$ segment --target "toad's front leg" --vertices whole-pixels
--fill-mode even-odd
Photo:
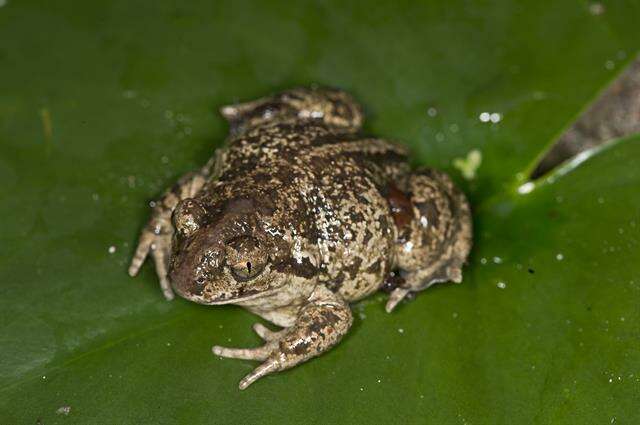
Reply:
[[[352,315],[347,303],[338,296],[324,287],[317,287],[307,302],[299,312],[294,325],[278,333],[266,333],[263,337],[266,342],[263,346],[252,349],[239,349],[214,346],[213,350],[214,354],[225,357],[256,360],[264,362],[239,382],[239,388],[244,389],[261,377],[271,373],[287,369],[321,354],[336,345],[347,332],[352,323]]]

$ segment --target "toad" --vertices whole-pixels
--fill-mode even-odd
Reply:
[[[472,228],[469,204],[445,173],[432,169],[410,170],[405,148],[385,140],[360,136],[363,119],[362,109],[350,95],[340,90],[314,87],[294,89],[254,101],[223,107],[221,113],[231,126],[228,140],[201,169],[184,176],[154,204],[149,222],[143,230],[128,272],[134,277],[150,253],[165,297],[172,300],[174,293],[191,301],[208,305],[237,304],[281,328],[275,332],[257,322],[253,329],[265,342],[257,348],[232,348],[213,346],[214,355],[260,361],[261,365],[239,382],[242,390],[263,376],[292,367],[321,354],[338,344],[353,324],[350,304],[385,288],[390,293],[385,310],[390,313],[406,296],[423,290],[438,282],[462,282],[462,269],[472,244]]]

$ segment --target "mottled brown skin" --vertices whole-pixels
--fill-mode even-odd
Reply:
[[[154,205],[150,222],[142,233],[129,273],[135,276],[149,251],[153,257],[163,293],[170,300],[175,290],[182,297],[203,304],[239,304],[284,329],[274,333],[258,323],[253,327],[266,343],[250,350],[213,346],[213,353],[226,357],[259,360],[263,363],[240,382],[241,390],[266,374],[289,368],[331,349],[348,331],[353,321],[349,304],[382,288],[391,292],[386,309],[390,312],[408,293],[422,290],[437,282],[462,281],[461,269],[471,247],[471,223],[468,203],[446,175],[434,170],[410,171],[405,149],[384,140],[358,137],[363,117],[360,106],[347,94],[336,89],[299,88],[253,102],[225,107],[221,111],[231,126],[229,142],[199,171],[185,176]]]

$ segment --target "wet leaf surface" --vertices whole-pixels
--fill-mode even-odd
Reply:
[[[0,238],[0,416],[2,423],[282,423],[394,423],[637,423],[640,388],[640,260],[639,139],[618,142],[562,176],[558,173],[525,195],[516,191],[547,147],[637,51],[639,7],[634,3],[606,4],[600,15],[582,1],[545,5],[534,2],[475,4],[454,1],[415,5],[345,5],[341,2],[154,2],[144,6],[127,2],[8,2],[0,8]],[[355,305],[356,325],[337,349],[296,369],[264,379],[240,393],[236,382],[255,365],[251,362],[218,359],[209,352],[214,342],[241,346],[259,343],[249,327],[257,318],[236,307],[205,308],[182,300],[164,302],[150,264],[135,281],[126,276],[126,265],[148,210],[145,204],[183,173],[203,163],[225,137],[226,126],[214,110],[221,105],[311,81],[352,91],[368,109],[367,132],[405,142],[414,152],[414,162],[447,169],[465,189],[474,205],[475,247],[461,286],[443,285],[425,292],[390,316],[384,313],[382,295]],[[466,182],[451,163],[476,148],[483,157],[474,179]]]

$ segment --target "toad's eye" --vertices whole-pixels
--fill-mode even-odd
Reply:
[[[246,281],[254,278],[260,274],[266,265],[267,259],[265,254],[257,240],[251,237],[244,236],[232,240],[227,243],[226,254],[227,252],[227,263],[234,278],[238,281]]]
[[[247,263],[241,263],[231,266],[231,270],[235,278],[240,281],[252,279],[260,273],[262,269],[257,267],[254,267],[250,261],[245,262]]]

